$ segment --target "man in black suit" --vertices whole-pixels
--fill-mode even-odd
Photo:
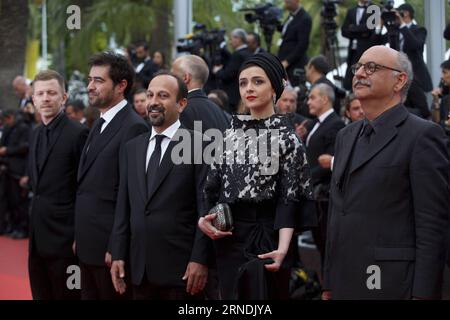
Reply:
[[[435,299],[441,296],[442,274],[446,249],[445,239],[448,226],[450,201],[449,186],[449,156],[443,131],[437,124],[421,119],[407,111],[403,103],[413,77],[411,64],[405,54],[383,46],[374,46],[366,51],[354,68],[353,91],[361,103],[366,116],[365,120],[352,123],[339,132],[336,143],[331,188],[329,219],[326,253],[324,289],[324,298],[343,299]]]
[[[172,65],[172,72],[182,79],[188,88],[187,105],[183,112],[180,115],[180,121],[183,127],[192,130],[196,130],[194,123],[196,121],[201,122],[202,133],[210,129],[217,129],[223,132],[229,127],[230,123],[224,111],[208,98],[204,92],[203,88],[209,76],[209,70],[207,65],[203,59],[194,55],[187,55],[177,58]]]
[[[231,33],[231,47],[235,50],[231,55],[225,65],[221,65],[213,67],[213,73],[222,85],[218,86],[225,91],[229,98],[230,109],[234,112],[236,112],[240,100],[240,96],[238,82],[239,69],[245,60],[253,54],[248,48],[246,43],[247,41],[247,33],[242,29],[233,29]]]
[[[374,35],[375,29],[368,27],[367,22],[370,15],[367,12],[367,7],[371,4],[371,0],[359,0],[357,6],[348,10],[341,29],[342,36],[349,39],[349,44],[347,58],[347,68],[343,85],[346,90],[352,90],[352,83],[353,75],[351,71],[351,66],[358,61],[364,51],[376,43],[375,42]]]
[[[4,123],[4,129],[0,141],[0,174],[4,184],[3,197],[6,201],[6,206],[9,216],[6,216],[6,212],[0,212],[0,223],[1,233],[5,233],[13,239],[22,239],[27,237],[28,231],[28,191],[20,186],[20,179],[25,173],[29,147],[29,142],[30,128],[20,118],[16,110],[8,109],[1,113],[2,122]]]
[[[63,106],[67,99],[67,95],[65,91],[64,79],[57,72],[49,70],[39,72],[33,82],[33,101],[42,118],[42,125],[33,130],[28,165],[28,176],[22,178],[21,184],[25,185],[29,183],[32,187],[33,197],[31,208],[29,254],[29,274],[33,300],[78,299],[80,294],[78,290],[70,290],[67,286],[67,268],[72,265],[79,265],[72,249],[74,238],[74,219],[77,176],[79,161],[88,133],[88,129],[77,121],[70,120],[63,110]]]
[[[154,73],[157,72],[158,68],[151,58],[149,50],[147,43],[139,43],[136,47],[136,51],[137,63],[135,67],[136,77],[136,83],[138,88],[142,88],[146,89],[149,83],[153,77]]]
[[[315,85],[312,89],[309,95],[308,102],[310,113],[316,117],[314,125],[306,138],[306,154],[311,170],[312,182],[314,190],[314,198],[318,215],[318,227],[313,230],[314,239],[320,253],[323,263],[326,241],[327,218],[330,183],[331,179],[331,170],[322,168],[319,162],[319,157],[325,154],[334,155],[334,146],[337,133],[344,127],[344,123],[334,111],[332,107],[334,100],[334,91],[332,87],[327,84],[321,83]]]
[[[119,155],[126,142],[149,129],[145,121],[134,112],[124,97],[128,95],[133,83],[134,71],[123,56],[109,52],[104,52],[93,56],[90,61],[90,70],[88,80],[89,104],[100,110],[101,115],[91,130],[82,153],[78,174],[78,188],[76,200],[75,228],[76,251],[80,261],[81,273],[81,299],[114,299],[118,297],[112,285],[109,271],[111,260],[108,245],[113,224],[119,183]]]
[[[311,16],[300,6],[300,0],[284,0],[285,8],[290,14],[288,18],[281,28],[282,38],[282,42],[279,48],[278,56],[282,62],[288,74],[288,76],[292,86],[299,86],[299,79],[294,74],[295,69],[303,69],[308,61],[307,52],[309,44],[309,40],[312,24]]]
[[[125,274],[131,273],[134,299],[188,299],[196,296],[202,291],[206,283],[208,269],[206,265],[211,243],[197,226],[198,219],[204,212],[202,205],[202,187],[207,169],[204,164],[195,164],[194,158],[203,152],[193,149],[192,139],[201,139],[201,134],[181,127],[178,117],[186,106],[187,88],[183,81],[171,73],[162,73],[156,75],[149,85],[148,91],[149,103],[148,108],[149,118],[153,128],[151,132],[142,135],[127,143],[122,153],[121,176],[116,217],[113,230],[112,245],[113,264],[111,270],[112,280],[117,292],[124,293],[127,288],[123,280]],[[187,162],[175,164],[180,156],[187,156],[183,153],[188,151]],[[181,155],[178,149],[180,138],[186,148]],[[125,261],[130,258],[129,266]]]

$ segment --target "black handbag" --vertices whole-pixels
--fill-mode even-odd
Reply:
[[[224,203],[220,203],[215,206],[208,212],[211,214],[216,214],[216,216],[212,223],[215,228],[221,231],[231,231],[233,228],[233,220],[231,210],[228,204]]]

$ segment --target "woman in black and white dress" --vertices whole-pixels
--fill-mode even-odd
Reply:
[[[219,231],[213,226],[214,214],[209,214],[199,219],[199,227],[207,235],[214,240],[221,299],[281,299],[288,298],[288,287],[293,253],[289,248],[295,227],[301,225],[309,213],[300,211],[303,199],[311,199],[310,175],[303,145],[283,115],[276,115],[274,109],[275,102],[281,96],[285,85],[286,73],[278,58],[268,53],[259,53],[249,58],[242,66],[239,75],[239,87],[242,100],[251,112],[251,116],[233,116],[231,128],[225,132],[224,143],[224,151],[220,161],[213,163],[205,185],[205,196],[207,209],[219,203],[226,203],[230,206],[234,222],[233,230],[229,232]]]

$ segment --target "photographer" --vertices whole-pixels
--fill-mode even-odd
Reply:
[[[230,106],[232,112],[235,112],[240,100],[240,97],[238,85],[238,75],[240,67],[246,59],[252,55],[247,46],[247,33],[242,29],[233,29],[231,36],[231,47],[235,50],[231,55],[227,64],[223,65],[214,66],[213,71],[217,79],[221,81],[221,88],[228,94]]]
[[[352,90],[352,84],[353,74],[350,67],[358,61],[364,51],[375,44],[374,34],[374,30],[368,28],[367,23],[369,16],[367,9],[371,2],[370,0],[359,0],[357,6],[348,10],[342,27],[342,36],[349,39],[349,43],[347,59],[347,68],[343,85],[346,90]]]
[[[397,50],[405,53],[411,61],[415,80],[420,88],[426,92],[431,91],[433,87],[431,78],[428,71],[423,58],[423,53],[427,35],[427,31],[425,28],[413,23],[415,10],[410,4],[406,3],[401,5],[394,11],[397,19],[396,23],[399,32],[398,41],[398,46]],[[388,34],[382,36],[382,43],[387,43],[389,39],[389,28],[388,30]]]
[[[300,6],[300,0],[284,0],[285,7],[290,13],[289,17],[281,27],[282,38],[282,42],[280,46],[278,56],[286,70],[290,81],[293,86],[299,86],[299,81],[294,75],[294,69],[303,69],[308,61],[307,52],[309,44],[309,38],[311,30],[312,22],[311,16]]]

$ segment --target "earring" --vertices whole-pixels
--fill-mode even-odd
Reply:
[[[273,103],[275,106],[276,102],[276,95],[273,95]]]

